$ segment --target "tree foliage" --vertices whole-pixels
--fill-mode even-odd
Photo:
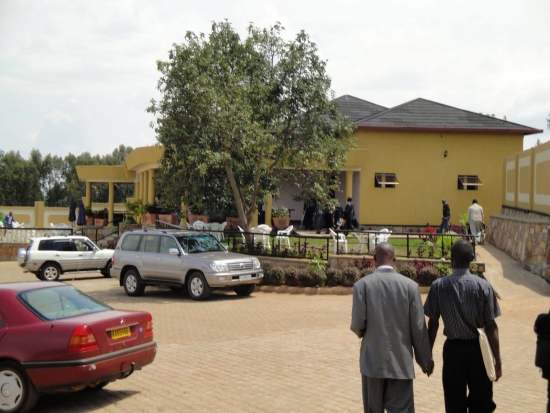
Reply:
[[[158,86],[162,96],[159,102],[152,100],[148,111],[157,116],[155,128],[158,140],[164,147],[157,180],[165,198],[176,204],[183,201],[188,205],[206,208],[209,214],[217,214],[234,205],[246,228],[250,227],[252,217],[267,194],[278,197],[280,183],[284,181],[298,188],[296,196],[303,199],[312,196],[327,198],[330,190],[338,186],[338,182],[329,178],[344,163],[354,125],[340,114],[331,94],[330,79],[325,70],[327,63],[319,58],[316,46],[302,30],[291,42],[281,38],[282,27],[278,24],[265,30],[250,25],[247,38],[241,39],[229,22],[213,23],[209,36],[187,32],[184,43],[174,45],[166,61],[156,62],[161,75]]]
[[[110,154],[102,156],[98,155],[92,156],[88,151],[77,156],[69,153],[65,158],[48,154],[44,158],[36,148],[31,151],[28,161],[17,152],[12,151],[7,153],[0,151],[0,205],[11,206],[33,206],[35,201],[43,200],[46,206],[69,207],[71,200],[80,199],[85,193],[85,184],[79,181],[75,167],[77,165],[120,165],[128,154],[132,151],[131,147],[121,145]],[[95,184],[93,188],[92,200],[96,202],[108,202],[108,186]],[[133,196],[133,185],[119,185],[115,194],[115,202],[126,202],[126,198]]]

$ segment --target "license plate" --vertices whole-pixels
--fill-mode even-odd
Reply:
[[[251,280],[251,275],[243,275],[239,277],[239,279],[240,281]]]
[[[111,331],[111,338],[115,340],[126,337],[128,337],[131,335],[129,327],[124,327],[112,330]]]

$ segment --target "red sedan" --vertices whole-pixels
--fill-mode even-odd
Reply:
[[[115,310],[80,291],[71,285],[59,282],[0,283],[0,412],[27,412],[35,405],[39,392],[76,391],[88,387],[101,388],[113,380],[125,378],[154,360],[157,348],[153,338],[153,322],[149,312]]]

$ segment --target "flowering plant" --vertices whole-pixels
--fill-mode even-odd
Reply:
[[[437,241],[438,238],[436,229],[428,225],[422,230],[422,234],[419,234],[419,238],[423,240],[424,242],[429,241],[433,243]]]

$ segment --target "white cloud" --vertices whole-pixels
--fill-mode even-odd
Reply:
[[[3,126],[2,150],[18,150],[24,154],[37,146],[44,153],[64,154],[84,148],[92,153],[109,153],[121,144],[135,147],[156,144],[155,136],[148,123],[154,118],[145,112],[151,98],[158,97],[156,61],[166,59],[173,43],[182,43],[187,30],[209,33],[212,22],[228,19],[243,37],[250,22],[260,27],[271,26],[278,20],[286,29],[284,38],[293,38],[299,30],[305,30],[318,45],[321,58],[328,61],[327,69],[337,95],[349,94],[389,107],[420,97],[476,112],[493,113],[514,122],[542,129],[545,133],[525,138],[525,145],[550,139],[545,120],[550,112],[549,79],[550,56],[546,52],[550,29],[547,20],[550,4],[547,0],[493,0],[456,2],[389,0],[384,2],[369,0],[318,1],[314,4],[305,0],[247,0],[198,2],[189,0],[134,0],[79,2],[71,0],[1,0],[0,8],[0,122]]]

